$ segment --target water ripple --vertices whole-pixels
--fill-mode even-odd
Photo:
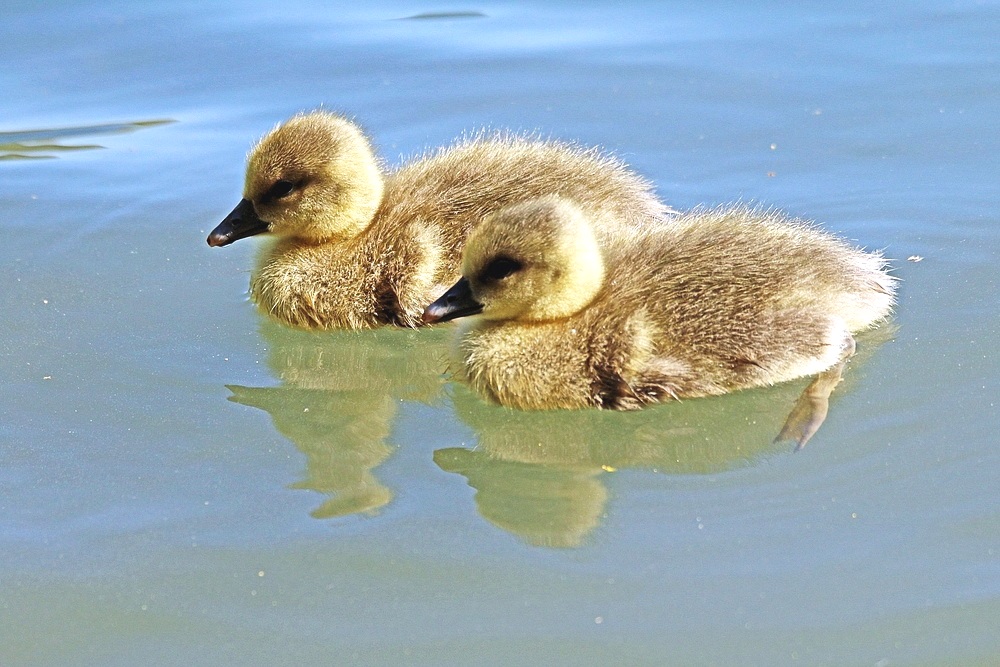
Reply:
[[[151,120],[121,123],[108,123],[91,125],[7,132],[0,132],[0,160],[15,160],[56,158],[60,152],[98,149],[105,147],[98,144],[79,144],[67,145],[59,142],[62,140],[94,135],[124,134],[146,128],[176,122],[170,119]]]

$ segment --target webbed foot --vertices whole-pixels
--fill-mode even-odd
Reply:
[[[841,358],[834,366],[818,374],[802,393],[796,402],[774,442],[794,440],[796,444],[795,451],[801,450],[809,440],[818,430],[827,416],[829,407],[829,397],[842,378],[842,373],[848,359],[855,354],[856,344],[852,336],[848,336]]]

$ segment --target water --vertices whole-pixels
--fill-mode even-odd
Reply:
[[[0,41],[0,280],[5,287],[0,337],[0,665],[255,664],[985,665],[1000,662],[1000,457],[995,444],[1000,390],[997,199],[1000,5],[994,2],[709,5],[644,3],[340,4],[292,0],[282,3],[7,3]],[[805,216],[893,258],[902,293],[892,326],[864,337],[822,429],[801,453],[770,442],[804,382],[625,414],[519,414],[489,406],[442,378],[447,331],[305,334],[265,323],[245,298],[255,241],[210,250],[203,238],[239,199],[245,153],[253,140],[285,116],[323,104],[357,117],[393,164],[480,127],[507,127],[607,147],[655,182],[662,197],[677,208],[743,199]]]

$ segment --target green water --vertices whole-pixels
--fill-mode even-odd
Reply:
[[[1000,663],[1000,465],[995,435],[1000,397],[997,193],[1000,5],[993,2],[818,5],[552,3],[332,5],[294,0],[288,3],[13,3],[0,30],[0,285],[0,665],[470,665],[988,665]],[[211,250],[204,237],[240,198],[245,152],[275,122],[321,103],[356,117],[391,164],[481,127],[507,127],[606,147],[656,183],[661,197],[678,209],[739,199],[777,206],[886,253],[902,280],[892,325],[863,336],[821,430],[801,453],[771,442],[805,381],[623,414],[591,412],[526,414],[489,406],[447,379],[448,330],[317,334],[289,331],[262,319],[245,297],[256,241]]]

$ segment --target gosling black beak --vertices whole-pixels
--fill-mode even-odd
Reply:
[[[464,316],[477,314],[482,312],[483,306],[474,299],[469,281],[463,277],[459,281],[437,300],[427,306],[422,316],[422,321],[427,324],[449,321]]]
[[[269,224],[259,218],[251,201],[243,198],[233,210],[210,234],[207,239],[208,244],[213,247],[219,247],[227,245],[237,240],[268,231]]]

